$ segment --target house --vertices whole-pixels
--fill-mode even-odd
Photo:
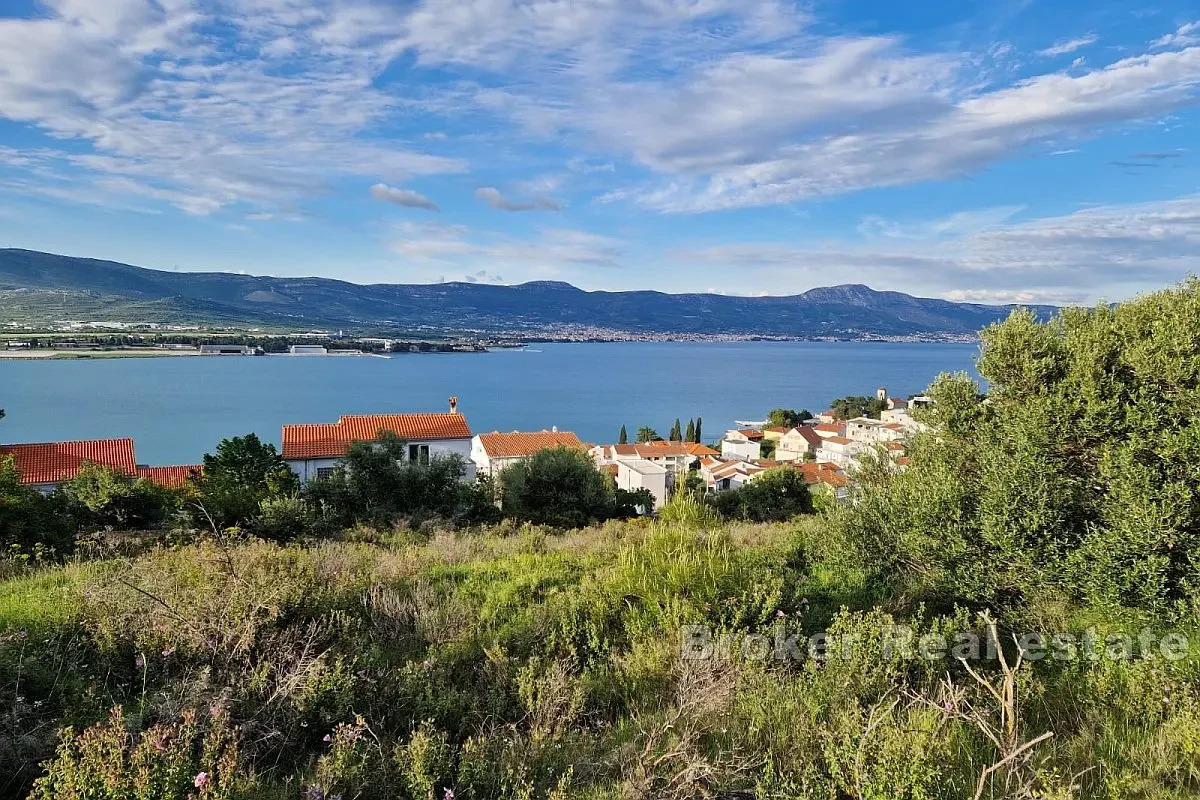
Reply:
[[[391,432],[406,442],[408,460],[425,462],[436,456],[459,455],[469,468],[467,477],[473,477],[474,465],[471,461],[472,434],[465,418],[457,409],[457,398],[450,398],[450,413],[419,413],[343,416],[335,423],[284,425],[282,431],[282,456],[303,483],[332,474],[353,443],[363,441],[376,441],[386,432]]]
[[[688,471],[703,457],[716,455],[716,451],[703,445],[692,443],[660,441],[646,443],[607,445],[599,445],[592,448],[590,452],[598,466],[615,464],[623,460],[634,459],[644,459],[664,467],[672,477]]]
[[[740,429],[727,431],[721,443],[721,451],[722,457],[750,461],[758,460],[761,456],[761,444],[764,439],[764,435],[762,431],[751,429]]]
[[[568,447],[581,450],[585,447],[575,433],[543,430],[539,432],[513,432],[507,433],[495,432],[476,435],[472,440],[470,456],[479,473],[490,475],[496,474],[508,466],[526,459],[543,450],[559,447]]]
[[[827,492],[832,499],[838,502],[843,502],[848,498],[850,481],[842,470],[833,463],[804,463],[802,464],[793,464],[792,468],[800,472],[813,495],[820,491]]]
[[[816,415],[817,424],[834,424],[838,422],[838,418],[833,410],[826,410]]]
[[[134,452],[134,441],[130,438],[115,439],[0,445],[0,459],[12,458],[23,485],[30,486],[45,494],[51,493],[64,482],[75,478],[85,463],[94,463],[131,476],[135,474],[137,467]]]
[[[653,496],[656,510],[666,503],[668,496],[668,469],[647,459],[637,458],[628,458],[616,461],[616,483],[618,488],[632,492],[647,488]],[[640,513],[646,513],[650,510],[641,508]]]
[[[728,461],[716,461],[703,467],[701,471],[709,491],[718,492],[739,488],[752,481],[759,475],[766,471],[768,467],[742,460],[735,459]]]
[[[820,445],[822,438],[812,427],[802,425],[790,429],[778,439],[774,459],[781,462],[801,461],[808,455],[815,455],[815,451]]]
[[[319,345],[298,344],[289,346],[289,354],[294,355],[325,355],[329,352],[326,347]]]
[[[822,422],[813,427],[814,432],[822,438],[827,438],[845,435],[845,427],[843,423],[835,421],[833,422]]]
[[[144,465],[138,465],[136,469],[136,477],[146,479],[164,488],[171,489],[179,489],[188,485],[193,476],[201,476],[204,466],[199,465],[150,466]]]
[[[836,436],[823,439],[820,446],[816,451],[816,459],[818,463],[826,462],[836,464],[839,468],[844,469],[854,466],[856,459],[869,445],[862,442],[857,442],[846,437]]]
[[[897,423],[890,423],[867,417],[859,417],[848,421],[846,427],[845,437],[855,441],[874,443],[888,441],[898,441],[904,437],[904,427]]]

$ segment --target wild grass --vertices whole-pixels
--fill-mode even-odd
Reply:
[[[881,607],[863,572],[823,556],[819,517],[778,525],[721,525],[685,514],[656,522],[613,523],[563,534],[525,525],[454,533],[357,532],[351,540],[289,546],[256,541],[163,545],[137,556],[46,569],[0,583],[0,797],[24,797],[42,774],[36,797],[206,797],[219,790],[232,798],[1187,798],[1200,793],[1200,670],[1195,661],[1025,663],[1006,672],[993,661],[977,665],[978,680],[952,659],[940,663],[885,658],[883,632],[898,621],[913,625],[918,635],[981,627],[966,608],[938,614],[900,602]],[[832,641],[857,641],[845,658],[757,661],[734,647],[727,657],[700,661],[682,658],[680,626],[708,625],[716,634],[829,633]],[[1096,623],[1095,615],[1047,602],[1045,617],[1067,627]],[[89,782],[93,771],[115,776],[105,785]],[[199,773],[211,781],[209,795],[196,790]]]

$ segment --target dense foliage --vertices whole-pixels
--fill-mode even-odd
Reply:
[[[856,396],[849,396],[837,399],[832,402],[830,408],[836,418],[846,420],[861,417],[879,418],[880,414],[886,407],[886,403],[876,397]]]

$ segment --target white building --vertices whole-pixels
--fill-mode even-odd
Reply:
[[[325,355],[329,352],[326,347],[319,345],[310,345],[303,344],[299,345],[291,345],[288,352],[292,355]]]
[[[831,437],[823,440],[816,452],[816,459],[818,463],[833,463],[843,470],[855,465],[857,457],[868,448],[869,444],[852,440],[846,437]]]
[[[750,461],[755,461],[761,458],[761,446],[764,436],[761,431],[750,429],[728,430],[721,442],[721,451],[722,457]]]
[[[629,458],[616,461],[616,483],[618,488],[632,492],[647,488],[654,497],[656,510],[660,508],[667,502],[668,480],[668,470],[662,466],[646,459],[636,458]],[[648,509],[640,509],[644,514]]]
[[[845,437],[858,442],[877,443],[902,440],[905,430],[901,424],[865,417],[859,417],[849,420],[846,424],[846,430]]]
[[[457,411],[457,398],[450,398],[450,413],[422,413],[342,416],[337,423],[285,425],[282,432],[283,458],[303,482],[331,475],[354,442],[377,441],[386,432],[392,432],[406,443],[408,460],[426,462],[435,457],[460,456],[467,466],[467,478],[474,477],[474,465],[471,458],[472,434],[464,416]]]
[[[200,349],[200,355],[256,355],[256,349],[249,346],[229,344],[201,344]]]
[[[538,432],[513,432],[507,433],[495,432],[477,435],[473,438],[470,457],[480,474],[495,475],[511,464],[518,463],[543,450],[559,447],[569,447],[583,451],[584,445],[573,432],[544,431]]]

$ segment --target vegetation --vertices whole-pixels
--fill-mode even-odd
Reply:
[[[785,521],[813,511],[813,500],[801,472],[787,467],[769,470],[742,487],[725,491],[712,496],[711,501],[716,510],[726,519],[759,522]]]
[[[856,396],[848,396],[832,401],[831,408],[835,417],[844,420],[862,417],[879,418],[880,414],[886,407],[886,403],[876,397]]]
[[[777,408],[770,411],[767,417],[766,427],[782,427],[791,428],[800,426],[806,420],[813,417],[806,408],[799,411],[792,409]]]
[[[930,431],[910,443],[911,467],[902,473],[875,462],[858,474],[851,502],[814,515],[799,473],[780,470],[711,503],[680,490],[655,519],[603,520],[618,503],[611,483],[575,450],[551,450],[500,475],[496,488],[507,520],[484,527],[462,521],[463,495],[452,509],[431,464],[396,463],[385,446],[351,454],[372,484],[345,490],[347,517],[331,512],[307,534],[269,542],[248,528],[139,544],[10,571],[0,591],[0,795],[12,798],[342,800],[802,798],[873,800],[1182,800],[1200,795],[1200,600],[1195,563],[1200,525],[1200,282],[1119,306],[1070,311],[1048,324],[1021,313],[985,331],[979,373],[989,383],[986,403],[966,376],[941,376],[931,388]],[[59,515],[27,510],[0,468],[0,521],[18,518],[24,535]],[[267,494],[254,517],[292,497],[308,515],[337,503],[307,492]],[[459,519],[415,520],[412,509],[439,506]],[[107,494],[125,503],[127,486]],[[353,467],[335,481],[357,481]]]
[[[542,451],[521,463],[514,464],[502,470],[497,483],[503,514],[512,519],[560,528],[577,528],[610,519],[636,516],[638,506],[648,512],[653,510],[654,498],[646,489],[632,493],[617,489],[614,481],[597,470],[590,456],[575,448],[559,447]]]

